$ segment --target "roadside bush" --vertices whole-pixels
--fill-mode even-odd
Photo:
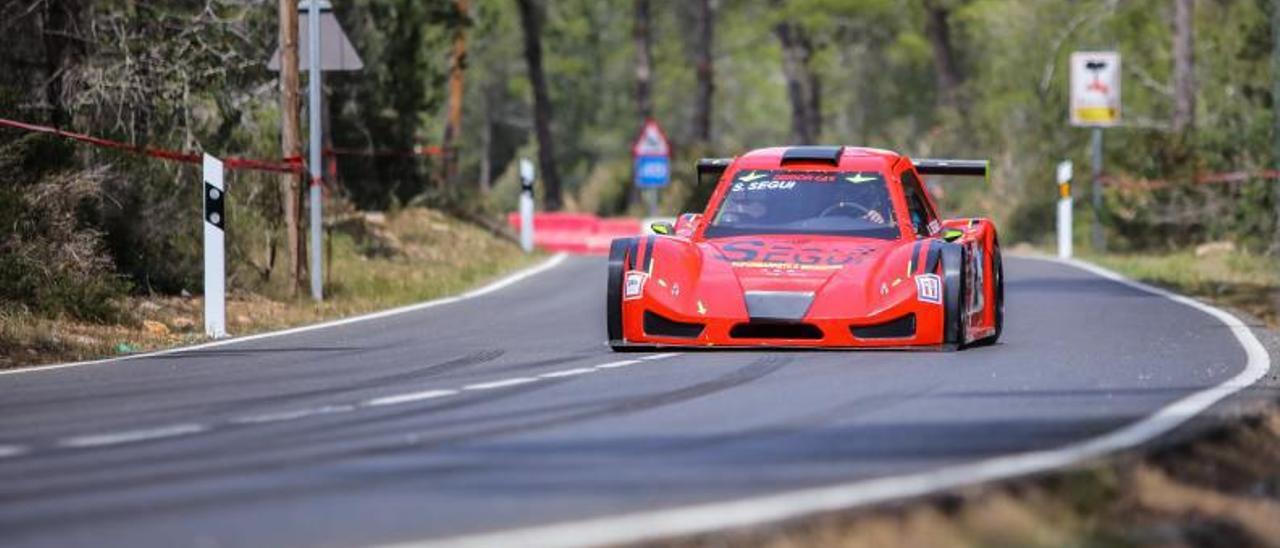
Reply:
[[[84,221],[101,205],[103,183],[107,173],[105,167],[80,171],[72,170],[44,174],[32,180],[20,181],[0,187],[0,223],[6,230],[0,236],[0,306],[25,308],[49,315],[62,315],[90,321],[105,322],[121,321],[123,314],[118,301],[130,288],[115,272],[113,263],[104,246],[102,233]],[[17,165],[39,156],[17,152],[25,144],[37,151],[41,149],[40,139],[23,139],[0,149],[0,171],[13,173],[21,168]]]

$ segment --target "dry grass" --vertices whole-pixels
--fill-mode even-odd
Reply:
[[[319,305],[305,298],[271,298],[232,287],[227,304],[228,331],[236,336],[369,312],[457,293],[539,259],[522,254],[516,246],[477,227],[432,210],[412,208],[381,219],[376,216],[369,218],[379,235],[375,243],[365,234],[334,232],[327,299]],[[200,342],[204,338],[201,297],[133,297],[124,304],[130,315],[123,324],[107,325],[37,317],[14,310],[0,311],[0,368],[93,358]],[[275,280],[263,292],[281,294],[280,281]],[[386,244],[394,245],[396,252],[388,256]]]

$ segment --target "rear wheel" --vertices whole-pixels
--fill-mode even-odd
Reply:
[[[1004,308],[1005,304],[1004,293],[1003,265],[998,240],[993,247],[992,258],[992,267],[994,290],[993,304],[994,308],[994,330],[993,334],[979,341],[978,344],[991,345],[997,342],[1002,333],[1004,320]]]

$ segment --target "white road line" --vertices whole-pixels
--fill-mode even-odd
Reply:
[[[549,379],[570,377],[595,372],[601,369],[617,368],[641,363],[641,359],[655,360],[675,356],[679,353],[666,353],[633,360],[616,361],[592,367],[580,368],[552,372],[533,377],[521,377],[468,385],[458,389],[436,389],[385,396],[366,400],[358,405],[330,405],[312,408],[256,414],[230,418],[227,422],[238,425],[264,424],[353,411],[360,407],[388,406],[456,395],[462,390],[488,390],[520,385]],[[208,427],[196,424],[184,424],[158,428],[73,437],[62,440],[57,445],[70,448],[84,448],[133,442],[195,433],[207,431]],[[0,445],[0,458],[25,454],[26,447]]]
[[[540,379],[525,377],[519,377],[495,381],[468,385],[463,387],[463,390],[484,390],[501,388],[529,383],[538,381]]]
[[[235,424],[258,424],[291,420],[320,415],[348,412],[354,410],[355,406],[347,405],[332,405],[321,407],[260,414],[233,418],[228,421]]]
[[[442,389],[437,390],[429,390],[388,396],[376,398],[363,402],[361,406],[371,407],[402,404],[424,400],[450,396],[458,394],[458,390]]]
[[[5,370],[0,371],[0,376],[30,373],[114,362],[132,361],[139,358],[161,356],[206,349],[334,327],[407,313],[453,303],[485,295],[499,290],[556,267],[566,259],[567,255],[560,253],[539,264],[514,273],[480,288],[457,295],[391,309],[378,312],[276,331],[231,338],[189,346],[103,359]]]
[[[631,360],[625,360],[612,362],[595,366],[598,369],[608,369],[625,367],[633,364],[641,363],[641,361],[637,359]]]
[[[539,375],[540,378],[548,379],[568,377],[590,373],[597,371],[597,369],[593,367],[589,368],[580,368],[551,372]]]
[[[20,456],[25,454],[29,451],[26,447],[17,445],[0,445],[0,458],[4,458]]]
[[[434,546],[471,547],[518,545],[572,547],[637,543],[641,541],[777,522],[815,514],[933,493],[981,483],[1052,470],[1143,444],[1179,426],[1217,402],[1253,384],[1271,368],[1271,357],[1249,327],[1234,315],[1207,304],[1126,278],[1106,269],[1088,263],[1039,257],[1022,257],[1072,266],[1141,291],[1160,296],[1201,311],[1225,324],[1247,354],[1243,371],[1219,384],[1178,399],[1142,419],[1106,434],[1054,449],[1014,454],[916,473],[792,491],[764,496],[519,529],[395,545],[422,547]]]
[[[72,437],[61,440],[57,445],[68,448],[85,448],[145,441],[204,432],[208,427],[198,424],[179,424],[157,428]]]
[[[680,355],[680,353],[664,353],[662,354],[658,354],[642,357],[638,359],[648,361],[651,360],[655,360],[664,359]]]

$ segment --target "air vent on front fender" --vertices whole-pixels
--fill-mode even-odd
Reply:
[[[867,326],[854,326],[850,328],[854,336],[861,339],[873,339],[906,338],[914,336],[916,331],[916,320],[914,312],[885,323]]]
[[[643,315],[644,331],[647,335],[681,338],[697,338],[702,332],[704,328],[703,324],[679,322],[646,310]]]

